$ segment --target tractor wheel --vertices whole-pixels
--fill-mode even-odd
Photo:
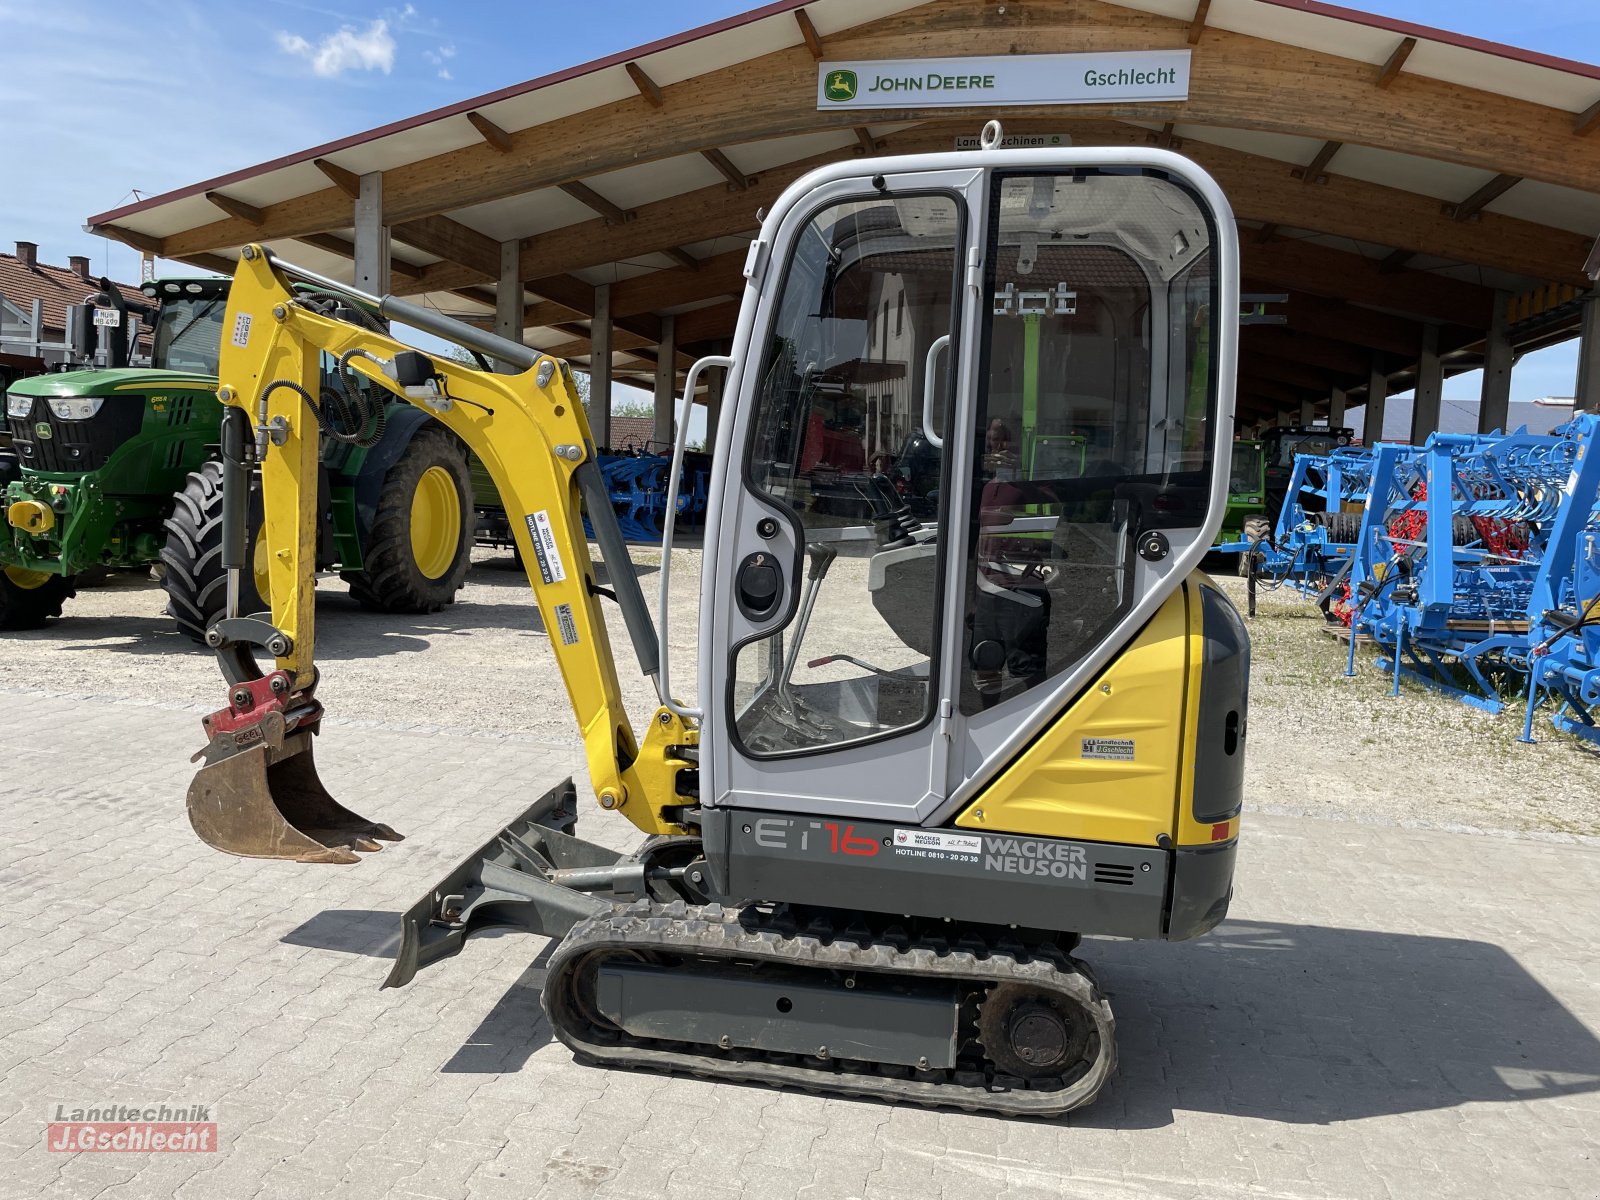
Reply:
[[[374,522],[363,551],[363,570],[341,573],[364,608],[385,612],[429,614],[453,602],[469,567],[476,519],[471,480],[464,448],[451,432],[437,426],[421,428],[385,476]]]
[[[167,612],[184,634],[203,645],[206,630],[226,612],[227,576],[221,564],[223,503],[221,463],[213,460],[188,475],[184,490],[177,494],[174,511],[164,524],[165,540],[160,558],[165,568],[162,585],[168,596]],[[263,516],[259,487],[253,485],[249,508],[250,544],[247,557],[254,569],[241,573],[239,612],[246,615],[266,610],[266,547],[259,537]]]
[[[1270,544],[1272,527],[1265,517],[1253,516],[1245,519],[1243,526],[1243,539],[1252,546]],[[1238,571],[1241,576],[1249,576],[1252,559],[1257,563],[1264,561],[1266,555],[1263,551],[1252,549],[1240,554],[1238,560]]]
[[[60,617],[64,601],[75,596],[74,577],[34,571],[15,566],[0,567],[0,630],[24,630],[41,628],[49,619]]]

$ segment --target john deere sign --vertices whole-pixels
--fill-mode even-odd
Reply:
[[[1178,101],[1188,97],[1190,51],[1163,51],[1001,56],[945,59],[856,61],[818,64],[818,108],[871,108],[876,109],[1103,103],[1125,101]]]

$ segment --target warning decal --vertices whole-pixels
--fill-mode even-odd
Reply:
[[[1125,761],[1135,761],[1135,743],[1134,739],[1086,738],[1081,741],[1081,758],[1086,759]]]
[[[552,526],[546,509],[527,515],[526,521],[541,576],[546,584],[564,581],[566,577],[564,565],[554,539]]]
[[[559,635],[563,644],[569,646],[577,644],[579,640],[570,604],[559,604],[554,607],[557,622]]]

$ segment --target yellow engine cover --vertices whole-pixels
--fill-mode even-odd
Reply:
[[[1221,824],[1199,823],[1193,818],[1194,748],[1205,646],[1199,588],[1212,585],[1201,575],[1188,579],[1094,683],[956,819],[959,826],[1042,837],[1153,846],[1165,838],[1178,845],[1208,844],[1237,836],[1237,817]]]

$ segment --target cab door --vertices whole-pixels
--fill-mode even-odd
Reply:
[[[702,593],[702,780],[710,803],[913,821],[945,796],[948,754],[946,657],[948,517],[954,499],[943,430],[963,427],[953,413],[978,277],[981,169],[920,171],[834,180],[810,189],[751,253],[761,297],[717,447],[719,498],[709,516]],[[937,470],[896,471],[896,455],[919,434],[936,447]]]

